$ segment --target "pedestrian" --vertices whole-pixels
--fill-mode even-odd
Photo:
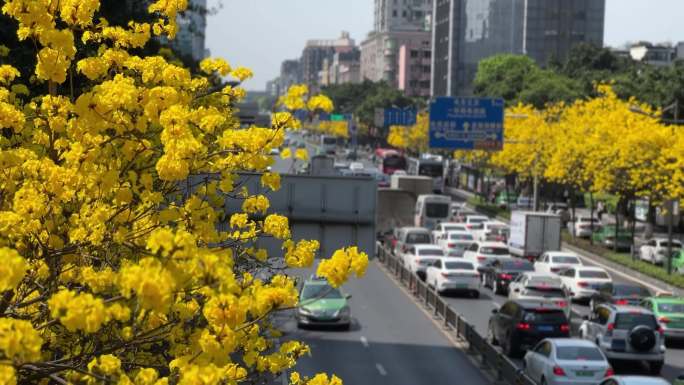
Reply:
[[[605,211],[605,205],[603,201],[599,201],[597,205],[597,215],[599,222],[602,222],[602,217]]]

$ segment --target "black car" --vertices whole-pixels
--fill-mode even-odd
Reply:
[[[564,310],[553,302],[536,300],[512,300],[507,302],[499,309],[493,309],[493,314],[489,320],[488,335],[489,342],[495,345],[500,344],[505,354],[511,357],[521,357],[524,351],[531,348],[544,338],[568,338],[570,333],[570,326]]]
[[[595,309],[597,305],[604,303],[611,303],[617,305],[630,305],[639,306],[643,299],[652,296],[649,290],[639,285],[623,283],[606,283],[599,288],[596,293],[591,296],[589,305],[592,311]]]
[[[507,295],[508,293],[510,282],[514,280],[520,274],[524,272],[535,272],[534,265],[527,260],[514,258],[516,259],[512,259],[496,260],[492,263],[488,265],[482,270],[483,282],[485,286],[491,288],[495,294],[500,294]]]

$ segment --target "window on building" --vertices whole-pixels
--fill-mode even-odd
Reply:
[[[431,51],[423,51],[423,57],[426,58],[431,58]]]
[[[407,13],[404,9],[404,11],[402,11],[402,17],[405,18],[407,17]]]
[[[413,58],[417,58],[419,56],[419,52],[416,50],[411,50],[410,53],[410,57]]]
[[[398,15],[396,10],[393,10],[392,12],[392,16],[395,17],[399,16]]]

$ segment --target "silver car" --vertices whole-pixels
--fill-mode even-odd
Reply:
[[[623,361],[648,362],[650,375],[659,375],[665,360],[664,331],[651,311],[638,306],[623,306],[608,304],[600,304],[585,319],[581,325],[579,331],[580,337],[596,343],[601,350],[610,361],[616,360]]]
[[[604,378],[614,374],[612,369],[605,356],[595,344],[589,341],[581,339],[555,338],[543,339],[539,344],[527,353],[524,358],[524,367],[525,373],[539,384],[558,385],[572,385],[595,384]]]

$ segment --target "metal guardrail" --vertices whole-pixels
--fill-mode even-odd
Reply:
[[[451,330],[459,340],[467,343],[469,352],[479,357],[482,368],[490,370],[494,373],[496,380],[514,385],[537,385],[533,380],[523,373],[522,369],[518,368],[509,358],[499,351],[482,336],[478,334],[474,326],[458,313],[442,299],[436,291],[431,288],[416,275],[403,266],[403,262],[396,257],[385,246],[378,242],[376,256],[399,281],[403,285],[438,318],[442,320],[445,327]]]

